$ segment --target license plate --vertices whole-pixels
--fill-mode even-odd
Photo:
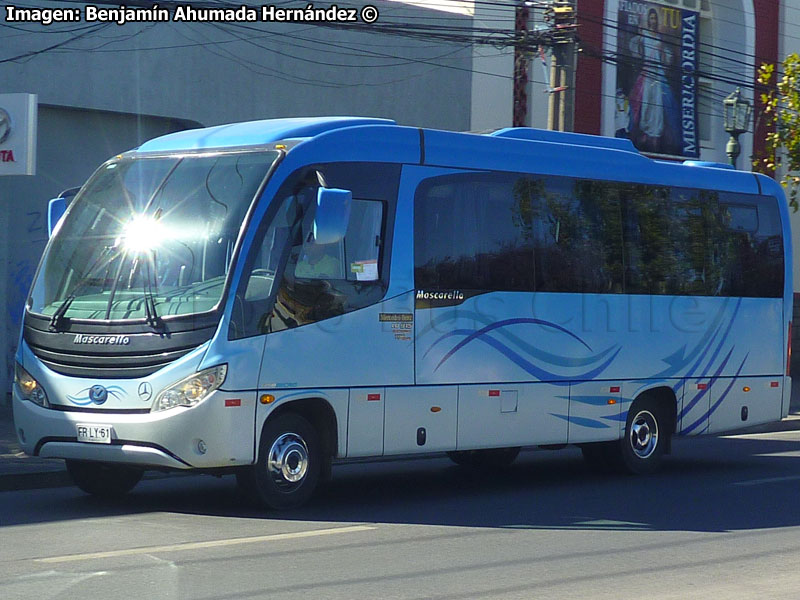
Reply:
[[[101,443],[110,444],[112,435],[112,426],[108,425],[84,424],[76,424],[77,430],[77,442]]]

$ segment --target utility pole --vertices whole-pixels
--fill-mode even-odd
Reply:
[[[527,119],[528,103],[528,86],[529,52],[527,48],[528,36],[528,25],[530,14],[529,8],[526,2],[522,1],[520,5],[516,7],[515,18],[514,82],[513,93],[513,112],[512,123],[514,127],[523,127],[528,125]]]
[[[554,0],[551,5],[545,11],[545,21],[549,22],[553,31],[552,44],[550,95],[548,123],[548,128],[552,130],[565,131],[572,131],[574,127],[576,47],[577,42],[575,33],[577,26],[574,0]]]
[[[520,0],[515,9],[515,25],[513,37],[514,51],[513,113],[512,124],[516,127],[528,126],[528,102],[529,72],[531,57],[537,52],[540,56],[546,72],[545,48],[549,48],[552,54],[550,80],[547,92],[549,96],[548,128],[554,130],[573,131],[575,95],[575,70],[577,35],[575,0]],[[535,27],[533,31],[529,31],[530,17],[530,7],[544,9],[544,27]]]

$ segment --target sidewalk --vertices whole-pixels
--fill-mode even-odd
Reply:
[[[27,456],[20,450],[13,423],[11,404],[0,403],[0,492],[16,490],[47,488],[72,485],[63,461],[58,459],[45,459]],[[800,378],[793,387],[790,417],[780,422],[756,426],[736,433],[764,433],[778,431],[800,430]]]

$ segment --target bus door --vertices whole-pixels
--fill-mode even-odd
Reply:
[[[368,165],[360,163],[319,164],[291,175],[280,189],[250,253],[248,282],[243,300],[245,334],[258,335],[266,339],[257,384],[259,396],[268,394],[275,399],[260,409],[256,432],[273,406],[306,398],[320,398],[330,403],[337,417],[341,455],[347,454],[348,432],[353,455],[380,455],[383,451],[384,387],[413,384],[412,293],[392,294],[389,289],[392,228],[400,165]],[[337,240],[316,237],[315,210],[322,181],[325,188],[351,191],[352,198],[346,232]]]

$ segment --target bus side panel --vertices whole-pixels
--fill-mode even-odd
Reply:
[[[347,457],[379,456],[383,454],[384,432],[385,388],[359,388],[350,390],[349,401],[347,447]]]
[[[542,383],[532,384],[488,384],[459,386],[458,407],[459,411],[457,448],[461,450],[539,444],[558,444],[567,442],[567,426],[569,395],[569,387]]]
[[[458,388],[454,386],[408,387],[387,388],[386,393],[384,451],[385,455],[448,451],[456,449],[457,405]]]
[[[413,383],[413,345],[412,332],[408,329],[412,312],[413,292],[409,293],[326,320],[271,333],[267,337],[264,359],[260,373],[259,388],[272,389],[286,388],[379,386],[386,385],[405,385]]]
[[[568,443],[582,443],[617,440],[620,436],[620,422],[624,423],[625,415],[622,411],[622,386],[620,382],[610,381],[572,383],[570,387],[569,398],[569,426]]]
[[[782,229],[782,240],[784,255],[784,284],[782,329],[783,339],[780,350],[783,356],[783,369],[784,376],[781,387],[783,391],[781,414],[782,418],[787,416],[790,410],[792,382],[789,371],[787,351],[790,344],[789,336],[790,328],[793,318],[794,298],[793,275],[793,248],[792,227],[789,206],[782,186],[774,179],[762,174],[753,174],[759,183],[761,193],[775,197],[780,214]]]
[[[262,430],[266,421],[276,409],[296,401],[311,399],[319,399],[327,403],[333,411],[336,421],[336,431],[337,445],[335,457],[345,457],[347,449],[347,434],[349,389],[322,389],[316,388],[280,390],[263,388],[258,391],[259,397],[265,393],[274,396],[275,400],[268,404],[256,403],[256,448],[258,453]]]
[[[685,381],[684,392],[678,413],[676,431],[682,435],[698,435],[708,433],[709,413],[715,397],[719,392],[717,386],[721,380],[709,378],[689,379]]]
[[[623,295],[499,292],[465,295],[464,299],[419,300],[425,290],[418,290],[416,306],[416,382],[430,384],[544,381],[558,383],[586,381],[688,379],[704,377],[710,380],[782,374],[786,357],[776,341],[782,339],[781,325],[782,303],[779,298],[735,298]]]
[[[782,387],[783,391],[782,393],[782,397],[781,418],[784,418],[788,416],[790,408],[792,388],[792,380],[790,376],[784,376],[782,379],[783,384]]]
[[[711,406],[708,433],[715,433],[732,430],[758,424],[780,420],[782,395],[781,385],[783,377],[746,377],[720,382],[720,393]]]
[[[570,380],[587,379],[584,375],[598,374],[610,365],[620,346],[610,338],[598,339],[594,350],[582,338],[580,316],[581,298],[578,294],[537,294],[522,292],[500,292],[480,293],[460,299],[425,299],[426,290],[418,290],[415,315],[416,355],[416,382],[424,384],[462,384],[469,383],[554,381],[568,386]]]

